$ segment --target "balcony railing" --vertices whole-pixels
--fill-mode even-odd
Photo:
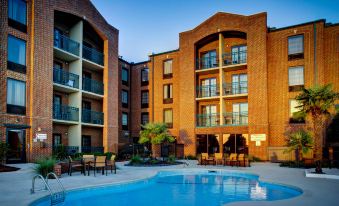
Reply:
[[[222,60],[223,66],[227,66],[232,65],[242,64],[247,62],[247,51],[245,50],[246,51],[233,52],[229,53],[225,53],[223,54],[223,58]]]
[[[53,104],[53,119],[63,120],[68,121],[78,121],[79,119],[79,110],[78,108],[65,105],[61,105]]]
[[[219,114],[217,113],[212,113],[210,114],[198,114],[197,117],[197,127],[210,127],[219,126],[220,122],[219,118],[220,118]]]
[[[228,112],[230,113],[226,113],[222,116],[224,116],[224,125],[247,125],[248,123],[248,112]]]
[[[82,112],[82,122],[85,123],[95,124],[102,125],[104,124],[104,114],[101,112],[92,111],[92,110],[83,109]]]
[[[80,44],[77,42],[73,40],[66,36],[58,34],[60,35],[54,35],[54,47],[56,47],[62,50],[66,51],[75,55],[79,56],[79,52]]]
[[[103,66],[104,65],[103,60],[104,62],[104,57],[103,53],[100,52],[92,48],[86,47],[88,46],[83,45],[83,58],[93,62],[95,63]]]
[[[78,153],[79,153],[79,147],[77,146],[65,146],[61,144],[62,145],[53,146],[53,155],[55,156],[64,157],[62,158],[67,158],[68,155],[74,155]]]
[[[78,89],[79,87],[79,76],[75,74],[65,71],[61,69],[53,68],[53,82],[56,83]]]
[[[196,64],[196,70],[200,70],[214,68],[219,66],[219,58],[216,57],[218,56],[213,56],[211,57],[205,57],[197,59]]]
[[[197,86],[197,98],[212,97],[219,96],[220,92],[219,91],[219,86],[217,85],[204,85],[202,86]]]
[[[101,82],[88,78],[83,78],[82,84],[82,88],[83,90],[98,94],[103,95],[104,93],[104,84]]]
[[[244,94],[248,93],[248,82],[246,81],[241,81],[243,82],[226,83],[223,86],[223,95],[231,95]]]
[[[100,146],[95,147],[91,146],[82,146],[82,153],[104,153],[104,147],[98,147]]]

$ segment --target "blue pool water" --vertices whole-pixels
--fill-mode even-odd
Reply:
[[[67,193],[66,200],[62,205],[83,206],[92,206],[115,205],[124,206],[135,205],[142,206],[146,205],[177,206],[189,206],[193,205],[200,206],[219,206],[230,202],[241,201],[269,201],[285,199],[295,197],[302,193],[300,189],[257,181],[259,176],[247,174],[223,172],[203,172],[162,172],[152,178],[145,180],[131,183],[115,185],[71,191]],[[34,206],[44,206],[50,204],[50,198],[44,198],[33,203]]]

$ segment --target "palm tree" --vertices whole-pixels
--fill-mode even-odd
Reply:
[[[303,154],[307,154],[309,151],[309,150],[313,148],[313,139],[311,133],[303,129],[299,129],[299,130],[293,132],[289,132],[288,134],[287,145],[288,149],[284,151],[286,152],[297,151],[297,155],[298,154],[296,159],[299,166],[299,161],[303,159]]]
[[[334,92],[332,89],[332,85],[329,84],[324,86],[317,86],[307,89],[304,88],[300,94],[295,98],[300,104],[299,108],[301,108],[301,112],[303,112],[306,114],[310,114],[312,119],[313,124],[314,144],[314,156],[316,161],[322,160],[322,152],[323,142],[324,136],[323,138],[324,121],[326,117],[329,113],[330,108],[334,105],[335,100],[339,98],[339,93]]]
[[[155,157],[154,150],[155,152],[155,145],[157,145],[168,142],[174,142],[175,140],[175,138],[169,134],[167,126],[165,123],[148,123],[145,125],[141,125],[143,129],[140,131],[140,135],[139,142],[141,144],[151,143],[152,145],[152,149],[153,157]]]

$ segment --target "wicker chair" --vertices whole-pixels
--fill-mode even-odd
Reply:
[[[116,155],[112,155],[110,159],[106,161],[106,169],[109,168],[111,169],[111,173],[113,173],[113,168],[114,170],[115,175],[116,173],[116,166],[115,161]],[[106,173],[107,175],[107,170]]]
[[[95,156],[93,155],[83,155],[82,159],[83,163],[84,171],[84,175],[86,175],[86,170],[88,170],[88,177],[89,175],[90,165],[92,162],[93,164],[95,160]]]
[[[225,165],[235,166],[234,165],[236,164],[238,167],[238,163],[237,154],[235,153],[231,153],[229,157],[225,160]]]
[[[106,166],[106,156],[96,156],[94,162],[90,162],[89,164],[90,168],[94,168],[94,176],[96,176],[96,173],[97,169],[101,169],[102,171],[102,175],[104,175],[104,173]],[[107,175],[107,169],[106,171],[106,177]]]
[[[246,154],[239,154],[238,156],[238,160],[239,166],[243,166],[245,167],[249,166],[250,168],[250,163],[249,159],[244,155]]]
[[[215,164],[221,163],[219,164],[223,165],[224,164],[224,160],[223,155],[222,153],[215,153],[214,156],[215,160]]]
[[[72,156],[68,156],[69,163],[68,168],[68,175],[72,176],[73,169],[76,168],[80,168],[81,173],[84,173],[84,169],[83,166],[80,162],[76,161],[75,161],[70,157]]]

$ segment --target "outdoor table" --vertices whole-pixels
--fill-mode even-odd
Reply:
[[[90,172],[90,164],[94,163],[95,159],[94,161],[94,158],[82,158],[82,162],[84,169],[84,174],[86,177],[86,168],[88,168],[88,176],[91,174],[89,174]]]

